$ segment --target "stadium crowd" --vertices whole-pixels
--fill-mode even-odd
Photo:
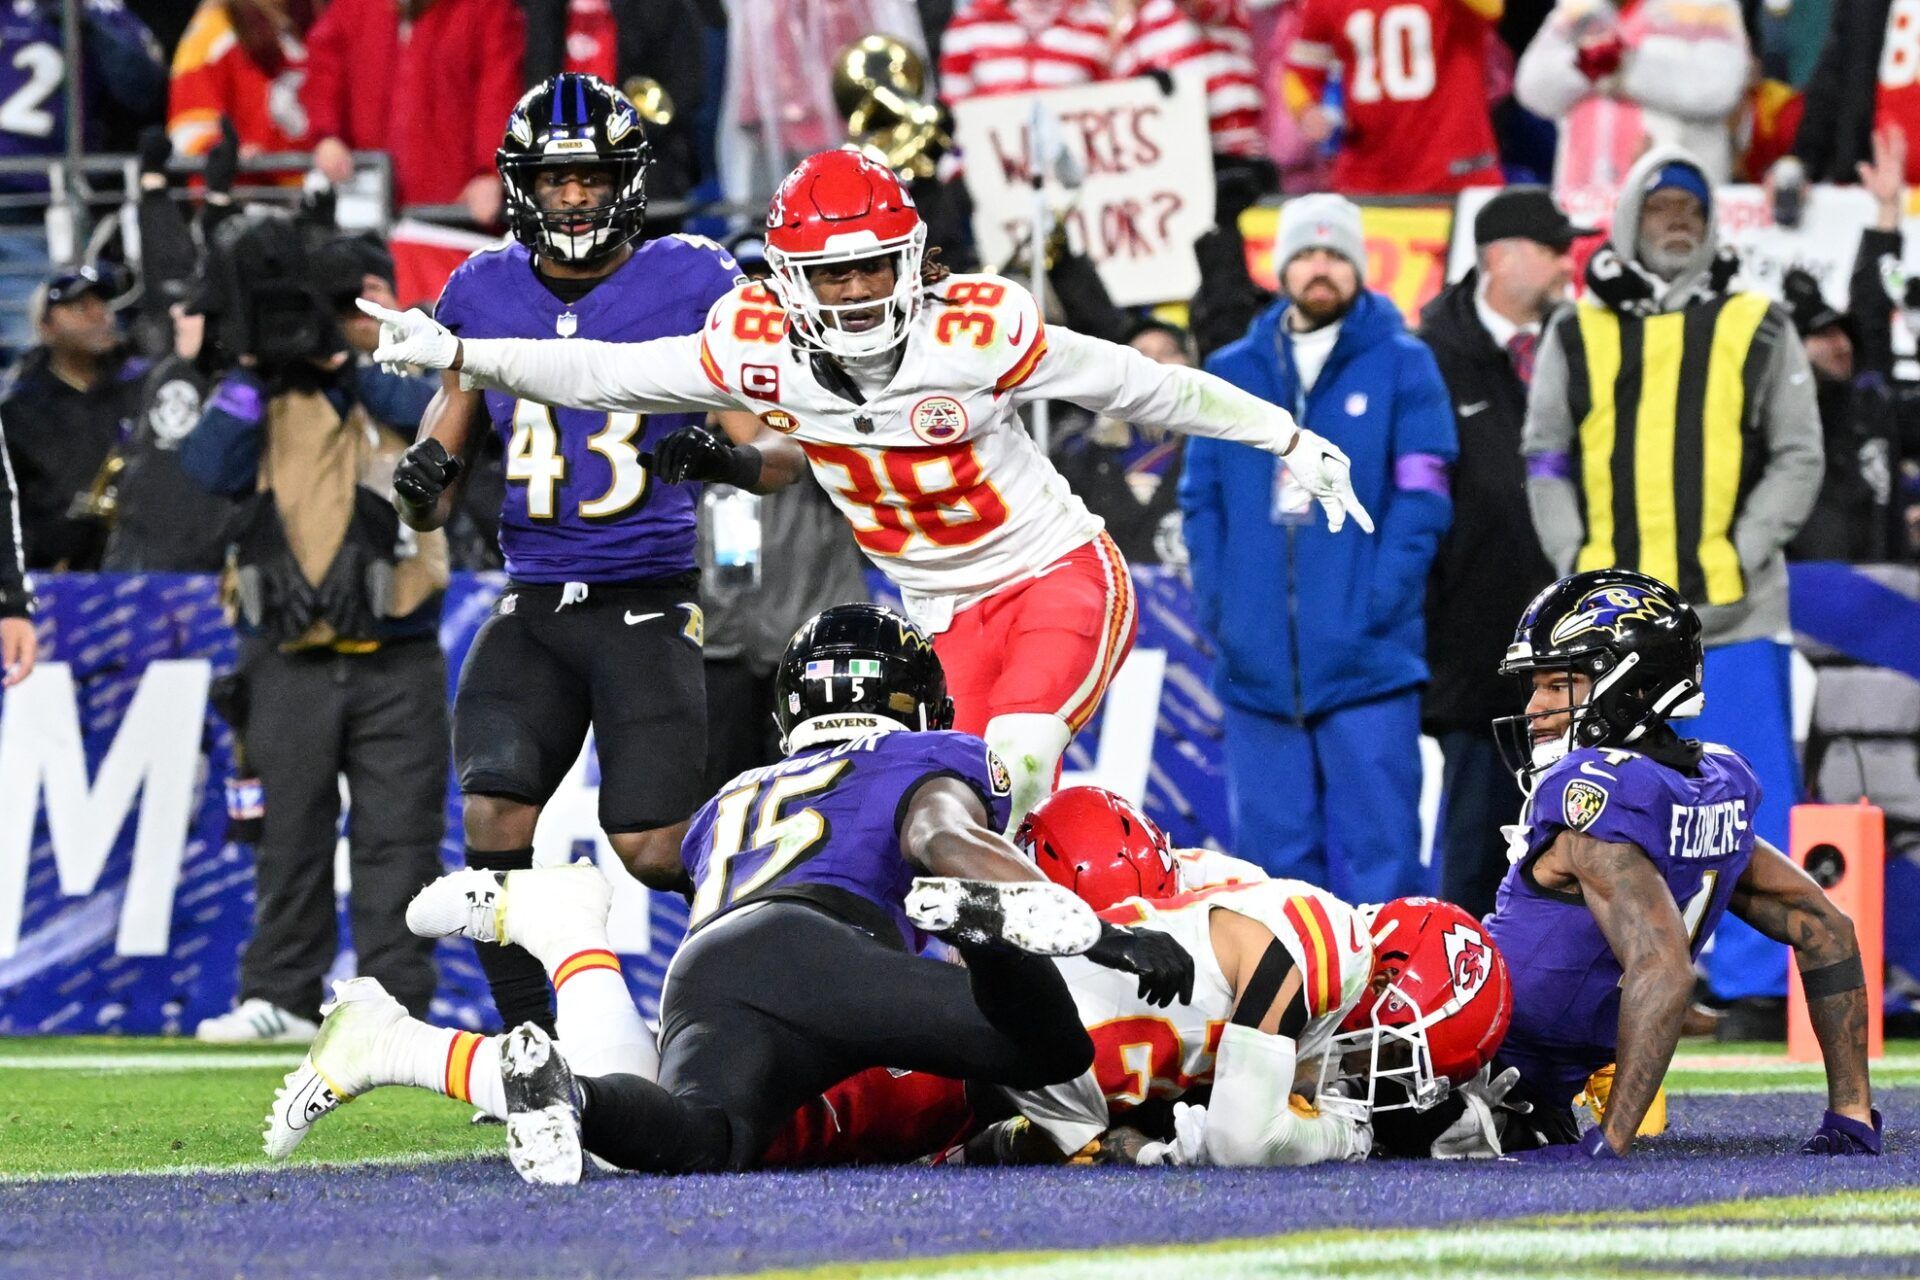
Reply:
[[[1478,916],[1492,909],[1521,797],[1489,727],[1515,700],[1497,669],[1522,606],[1562,573],[1624,565],[1674,583],[1702,615],[1713,702],[1696,729],[1747,754],[1774,801],[1759,825],[1783,847],[1785,805],[1820,768],[1796,748],[1789,688],[1788,559],[1920,563],[1920,303],[1898,268],[1907,185],[1920,175],[1920,28],[1906,3],[1538,0],[839,0],[205,0],[182,25],[171,4],[87,0],[80,73],[87,148],[138,151],[137,232],[94,260],[49,271],[24,307],[26,333],[0,404],[18,557],[0,555],[0,663],[16,683],[35,662],[29,574],[107,570],[227,573],[243,658],[221,706],[248,749],[234,814],[257,841],[258,930],[242,961],[241,1006],[201,1032],[230,1041],[310,1036],[335,948],[331,860],[343,774],[354,799],[352,925],[361,968],[418,1014],[434,990],[431,953],[401,919],[408,897],[437,873],[441,784],[461,748],[447,718],[437,622],[450,571],[499,569],[502,494],[527,479],[498,431],[478,437],[449,512],[404,531],[385,498],[408,445],[446,411],[442,378],[375,365],[378,330],[354,305],[404,303],[387,243],[334,225],[366,153],[389,157],[392,204],[495,233],[515,229],[501,129],[524,92],[560,71],[597,75],[641,107],[651,151],[647,237],[713,232],[748,276],[770,269],[754,210],[792,162],[847,138],[828,91],[842,48],[876,31],[926,56],[928,94],[950,110],[977,98],[1143,75],[1203,77],[1218,224],[1196,246],[1202,285],[1170,309],[1118,307],[1061,230],[1043,246],[1048,318],[1171,366],[1204,367],[1337,443],[1378,533],[1335,533],[1284,468],[1242,442],[1184,437],[1060,401],[1052,406],[1051,457],[1130,561],[1186,573],[1217,667],[1237,855],[1361,902],[1436,891]],[[763,495],[715,484],[698,501],[706,723],[701,795],[780,754],[765,713],[785,638],[819,608],[867,593],[856,537],[814,485]],[[1772,298],[1745,288],[1715,218],[1727,183],[1764,183],[1775,217],[1788,224],[1809,183],[1859,184],[1875,206],[1847,286],[1789,271]],[[1363,204],[1451,198],[1477,186],[1503,188],[1472,215],[1473,269],[1427,299],[1414,324],[1372,283]],[[0,21],[0,42],[27,50],[0,71],[0,155],[57,157],[67,144],[58,4],[23,3]],[[1702,980],[1733,1036],[1778,1033],[1786,950],[1728,921]],[[961,155],[935,137],[909,176],[944,266],[1025,276],[1027,262],[978,260]],[[469,863],[510,867],[532,831],[469,800]],[[1445,780],[1433,868],[1418,860],[1422,733],[1440,742]],[[1278,201],[1270,293],[1250,272],[1239,214]],[[246,178],[279,188],[281,212],[258,213],[233,191]],[[0,250],[31,241],[38,208],[15,205]],[[1880,802],[1915,823],[1914,782],[1895,779]],[[676,814],[637,813],[618,833],[638,838]],[[1611,227],[1577,223],[1597,192]]]

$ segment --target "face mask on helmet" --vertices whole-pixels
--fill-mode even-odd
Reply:
[[[922,298],[921,267],[924,260],[924,224],[916,225],[904,242],[866,240],[855,247],[810,254],[786,253],[769,243],[765,249],[771,285],[785,309],[797,339],[837,357],[860,358],[891,350],[905,340]],[[886,296],[842,303],[827,303],[821,299],[808,270],[812,268],[841,266],[880,257],[890,257],[894,272],[893,288]],[[870,315],[877,320],[870,327],[860,328],[856,324]]]
[[[1525,612],[1498,671],[1520,680],[1522,701],[1531,706],[1537,694],[1535,675],[1563,672],[1568,682],[1567,696],[1542,709],[1494,719],[1493,728],[1502,757],[1529,795],[1538,777],[1575,748],[1630,747],[1673,720],[1699,714],[1702,708],[1700,628],[1697,615],[1669,586],[1636,571],[1609,568],[1573,575],[1542,590]],[[1561,717],[1566,724],[1555,732],[1541,722]],[[1588,683],[1583,695],[1574,685],[1581,676]]]
[[[1432,899],[1398,899],[1378,909],[1371,925],[1376,958],[1368,990],[1332,1038],[1321,1068],[1318,1093],[1322,1107],[1364,1115],[1395,1110],[1427,1111],[1487,1064],[1505,1036],[1512,1009],[1511,983],[1503,958],[1482,926],[1459,907]]]
[[[769,204],[765,252],[772,288],[785,309],[794,340],[838,357],[855,359],[884,353],[903,342],[922,302],[926,228],[898,175],[855,151],[841,149],[811,155],[787,176]],[[892,289],[884,296],[829,303],[823,300],[810,275],[810,268],[832,268],[877,258],[890,258],[894,273]]]
[[[564,72],[527,91],[509,118],[506,135],[496,155],[508,227],[518,241],[546,260],[574,267],[590,267],[606,261],[643,231],[646,205],[645,174],[651,151],[642,125],[630,102],[611,86],[591,76]],[[542,171],[589,170],[606,176],[607,198],[586,207],[548,208],[542,204],[539,175]]]

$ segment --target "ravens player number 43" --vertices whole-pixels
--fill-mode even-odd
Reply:
[[[617,853],[633,867],[673,862],[684,823],[701,801],[705,710],[695,552],[696,484],[661,484],[643,461],[652,444],[680,429],[705,423],[705,414],[586,411],[495,391],[481,393],[448,374],[393,482],[403,518],[416,528],[434,528],[448,518],[465,467],[491,427],[504,447],[506,481],[498,534],[510,581],[468,655],[454,705],[454,743],[469,866],[503,871],[529,867],[538,813],[579,755],[592,724],[601,768],[600,821]],[[734,262],[720,247],[696,237],[666,236],[642,244],[649,143],[633,107],[618,91],[591,76],[561,73],[530,90],[513,110],[497,155],[513,242],[475,253],[446,284],[436,314],[452,331],[471,336],[589,338],[628,342],[692,332],[738,279]],[[509,946],[480,952],[502,1018],[552,1027],[547,977],[524,949]],[[757,417],[732,413],[724,425],[741,440],[761,431]]]

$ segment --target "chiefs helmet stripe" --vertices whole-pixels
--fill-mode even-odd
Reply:
[[[603,948],[578,953],[561,962],[555,969],[553,975],[553,986],[557,989],[573,977],[590,970],[610,970],[616,973],[621,971],[617,956]]]
[[[444,1080],[446,1095],[462,1102],[471,1102],[470,1083],[474,1057],[484,1037],[476,1033],[456,1031],[448,1049]]]
[[[1339,1007],[1341,987],[1338,954],[1333,928],[1324,908],[1315,897],[1299,895],[1288,900],[1283,910],[1303,941],[1305,969],[1303,982],[1309,1008],[1316,1017]]]
[[[1107,589],[1102,641],[1094,664],[1061,713],[1075,734],[1090,720],[1119,665],[1130,649],[1135,625],[1136,601],[1131,578],[1123,557],[1109,535],[1103,531],[1095,537],[1092,544],[1101,562]]]
[[[1004,393],[1020,385],[1030,377],[1047,351],[1044,326],[1038,327],[1032,343],[1027,350],[1007,373],[995,383],[995,394]]]
[[[721,391],[731,393],[731,389],[727,385],[716,361],[709,348],[703,332],[700,345],[700,363],[703,371],[710,381]]]

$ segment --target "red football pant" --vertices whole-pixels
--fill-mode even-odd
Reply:
[[[956,613],[949,628],[933,639],[956,710],[954,729],[981,737],[994,717],[1020,713],[1057,715],[1076,733],[1092,717],[1137,634],[1137,603],[1126,562],[1111,538],[1103,533],[1044,569]]]
[[[975,1125],[963,1082],[920,1072],[895,1073],[885,1068],[870,1068],[838,1083],[825,1093],[800,1107],[769,1146],[762,1163],[769,1167],[812,1167],[855,1164],[904,1163],[946,1151],[971,1135]]]

